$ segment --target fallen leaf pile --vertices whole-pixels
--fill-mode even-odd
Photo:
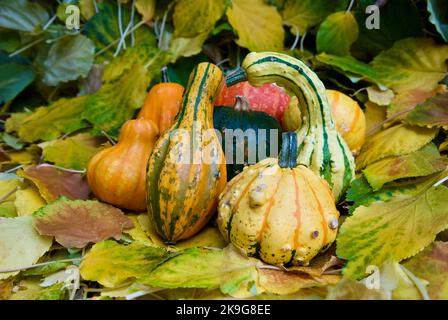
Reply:
[[[146,0],[100,0],[58,1],[0,0],[0,300],[123,299],[361,299],[448,299],[448,55],[448,32],[446,0],[361,0],[186,0],[168,1]],[[147,213],[120,209],[95,198],[87,182],[86,171],[90,159],[99,151],[116,144],[123,123],[134,118],[143,104],[149,88],[162,81],[176,82],[186,87],[190,73],[198,63],[205,61],[217,64],[226,75],[240,68],[243,59],[251,51],[269,51],[282,52],[301,60],[313,70],[328,88],[345,93],[357,101],[364,111],[367,129],[365,143],[356,155],[356,177],[338,205],[341,215],[336,243],[305,266],[270,266],[253,257],[247,257],[223,239],[213,220],[193,238],[173,244],[164,242],[158,235]],[[80,28],[66,28],[66,6],[71,3],[80,9]],[[379,5],[381,28],[368,28],[374,17],[365,10],[370,5]]]

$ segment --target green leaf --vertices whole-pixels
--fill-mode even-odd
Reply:
[[[174,29],[174,36],[177,38],[191,38],[210,31],[218,20],[223,16],[226,8],[226,0],[198,0],[194,1],[186,0],[178,0],[174,9],[173,19]]]
[[[110,63],[105,66],[103,73],[102,80],[107,83],[115,81],[130,71],[134,64],[138,63],[142,65],[148,64],[147,69],[148,76],[152,77],[160,72],[160,69],[169,62],[169,55],[166,51],[161,51],[154,46],[150,45],[139,45],[127,49],[122,55],[114,58]]]
[[[0,65],[0,103],[5,102],[12,100],[30,84],[34,81],[36,75],[31,67],[25,65],[14,63],[9,63]]]
[[[362,206],[357,208],[352,216],[348,217],[342,225],[337,240],[337,256],[349,260],[343,271],[344,275],[353,278],[358,279],[365,276],[367,266],[372,265],[380,266],[389,259],[397,262],[415,255],[434,240],[436,235],[448,227],[448,189],[443,186],[432,187],[416,196],[385,202],[378,202],[366,207]]]
[[[369,165],[363,170],[364,175],[374,191],[381,189],[383,185],[389,182],[400,179],[424,176],[442,171],[448,166],[448,158],[440,156],[438,149],[432,142],[419,150],[410,154],[386,158]]]
[[[8,146],[16,150],[20,150],[23,149],[24,145],[24,144],[21,140],[16,137],[5,132],[3,132],[3,134],[1,136],[4,143]]]
[[[414,257],[403,263],[404,268],[405,267],[418,277],[426,280],[429,282],[428,291],[430,298],[436,300],[448,300],[448,261],[446,257],[448,256],[448,242],[435,242]]]
[[[80,77],[86,77],[93,64],[95,48],[94,43],[88,38],[79,34],[79,35],[63,37],[52,44],[49,50],[48,55],[43,64],[44,70],[43,81],[50,86],[55,86],[61,82],[66,82],[77,79]]]
[[[69,168],[77,170],[82,170],[86,168],[88,162],[98,151],[100,144],[98,138],[86,133],[84,133],[60,140],[51,141],[43,146],[42,145],[44,160],[65,168]]]
[[[230,25],[236,30],[238,37],[237,44],[252,51],[280,51],[283,49],[284,31],[282,24],[282,19],[275,7],[267,5],[263,0],[232,0],[230,5],[227,10],[227,15]]]
[[[47,12],[42,6],[37,3],[25,0],[17,0],[13,1],[9,0],[2,0],[0,3],[0,27],[28,32],[36,31],[37,27],[42,27],[45,22],[50,18]]]
[[[168,260],[158,266],[145,276],[138,280],[138,282],[152,287],[175,288],[220,288],[223,293],[229,293],[239,288],[242,283],[251,280],[256,281],[257,275],[256,266],[262,264],[259,260],[242,256],[234,247],[229,246],[221,250],[213,250],[202,248],[192,248],[179,252]]]
[[[18,287],[21,289],[11,295],[10,300],[61,300],[66,296],[66,291],[63,287],[65,283],[58,283],[46,288],[40,286],[39,281],[41,280],[29,278],[25,279],[18,283]]]
[[[354,82],[361,80],[369,81],[376,84],[380,87],[383,87],[381,80],[377,75],[376,70],[370,65],[361,61],[357,60],[350,56],[339,56],[322,53],[318,55],[317,54],[316,59],[320,62],[326,64],[333,67],[338,71],[345,75],[349,78],[355,80]]]
[[[346,0],[335,0],[331,1],[325,0],[303,0],[299,1],[295,0],[287,0],[282,13],[283,17],[283,23],[291,27],[291,32],[296,35],[298,31],[301,36],[310,29],[323,21],[330,13],[342,10],[347,9],[348,1]]]
[[[318,52],[325,52],[331,54],[343,56],[346,55],[350,55],[350,48],[353,43],[358,37],[358,23],[351,12],[340,11],[329,15],[320,26],[317,35],[317,40],[316,38]]]
[[[419,10],[413,2],[408,0],[398,0],[388,1],[379,9],[379,17],[380,29],[368,29],[366,25],[367,19],[372,16],[372,13],[366,13],[367,6],[376,4],[376,0],[365,0],[363,1],[358,1],[358,6],[354,11],[359,27],[359,35],[358,40],[352,45],[352,52],[355,57],[366,60],[370,60],[384,50],[391,48],[396,41],[411,37],[423,37],[423,28]]]
[[[61,197],[56,201],[40,209],[33,214],[34,220],[34,226],[40,235],[54,236],[56,241],[63,246],[67,248],[82,248],[91,242],[96,243],[109,238],[121,239],[122,230],[132,228],[133,224],[131,220],[123,214],[121,210],[110,205],[93,200],[69,200],[65,197]]]
[[[448,59],[448,45],[437,45],[433,39],[420,39],[410,38],[396,42],[392,48],[382,52],[372,61],[371,66],[375,69],[377,76],[383,84],[395,91],[408,91],[415,90],[430,91],[435,89],[440,81],[446,76],[447,70],[446,60]]]
[[[90,251],[85,255],[80,267],[80,272],[83,279],[86,280],[96,281],[106,287],[114,287],[124,283],[125,281],[133,279],[139,279],[145,276],[154,268],[165,260],[172,256],[165,249],[147,246],[135,242],[129,245],[123,245],[111,240],[107,240],[94,245]]]
[[[427,7],[430,14],[429,21],[434,24],[437,30],[445,41],[448,42],[448,3],[443,0],[427,0]]]
[[[100,90],[93,94],[88,96],[85,108],[82,114],[83,119],[87,120],[94,125],[93,134],[97,135],[102,134],[103,130],[114,137],[118,137],[119,129],[125,122],[133,117],[135,110],[141,107],[144,101],[146,94],[146,89],[150,82],[145,68],[141,64],[135,63],[130,70],[114,82],[103,84]]]
[[[6,125],[7,131],[17,131],[20,138],[26,142],[34,142],[40,140],[52,140],[57,138],[62,134],[70,133],[85,127],[88,125],[81,120],[81,113],[83,112],[87,97],[85,95],[73,98],[62,98],[45,107],[40,107],[30,114],[25,116],[22,114],[17,118],[8,118]]]
[[[25,268],[34,264],[43,254],[49,250],[52,244],[52,237],[40,236],[33,227],[33,219],[30,215],[25,217],[9,218],[0,218],[0,270],[7,270]],[[20,272],[15,270],[14,272],[0,273],[0,279],[5,279]]]
[[[405,121],[410,124],[415,125],[430,127],[430,128],[437,127],[442,127],[446,130],[448,130],[448,92],[437,95],[427,100],[421,104],[417,105],[417,107],[409,113],[407,115]]]
[[[101,5],[98,2],[99,12],[86,22],[83,29],[84,34],[94,41],[97,52],[109,45],[120,38],[120,34],[118,14],[118,9],[115,2],[104,1]],[[143,25],[134,32],[135,45],[139,45],[146,44],[155,47],[156,45],[156,40],[153,32],[147,26]],[[126,6],[121,6],[123,32],[129,22],[131,14],[130,9]],[[113,55],[117,47],[118,42],[108,50],[97,57],[100,61],[113,59]],[[127,48],[132,47],[132,39],[131,35],[128,35],[125,41]],[[138,20],[135,18],[134,24],[138,24]]]
[[[398,156],[408,154],[418,150],[431,141],[436,135],[439,129],[435,128],[434,129],[407,125],[403,124],[399,124],[379,132],[368,139],[363,146],[359,155],[356,159],[356,166],[358,170],[365,168],[367,165],[390,156]]]

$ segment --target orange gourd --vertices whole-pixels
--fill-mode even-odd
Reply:
[[[366,121],[365,116],[361,108],[357,102],[348,96],[336,90],[327,90],[326,92],[328,100],[335,123],[336,127],[338,131],[346,142],[353,154],[357,154],[364,143],[366,132]]]
[[[118,207],[136,211],[144,211],[146,208],[145,193],[146,179],[146,166],[154,145],[158,137],[159,132],[157,126],[153,121],[144,119],[128,120],[121,129],[119,139],[117,144],[100,151],[90,160],[87,169],[87,177],[89,185],[96,197],[102,201],[109,203]]]
[[[143,105],[137,117],[152,120],[158,126],[160,134],[161,134],[173,124],[175,117],[179,110],[182,99],[184,88],[182,85],[175,83],[159,83],[151,88],[146,97]]]

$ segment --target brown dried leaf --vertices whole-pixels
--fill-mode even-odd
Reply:
[[[283,295],[288,294],[292,294],[304,288],[320,287],[337,284],[342,276],[338,275],[323,275],[314,277],[304,273],[288,272],[286,271],[258,268],[259,284],[266,292]]]
[[[84,200],[88,198],[90,191],[88,184],[83,178],[81,174],[62,171],[50,165],[44,164],[32,166],[23,171],[18,172],[19,175],[30,180],[35,184],[43,198],[49,203],[54,201],[63,196],[73,200],[76,199],[80,199]]]
[[[35,219],[34,224],[37,231],[42,235],[48,235],[55,236],[56,241],[65,247],[70,248],[82,248],[90,242],[96,243],[112,237],[119,241],[123,229],[128,229],[134,226],[131,220],[123,214],[121,210],[110,205],[101,203],[93,200],[70,200],[62,198],[57,201],[42,208],[34,214]]]

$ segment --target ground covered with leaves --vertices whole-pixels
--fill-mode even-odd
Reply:
[[[448,191],[446,184],[448,173],[448,92],[446,88],[448,51],[448,6],[445,0],[333,0],[187,0],[167,1],[145,0],[78,0],[54,1],[0,0],[0,100],[1,106],[0,167],[0,299],[216,299],[239,298],[279,299],[448,299],[448,233]],[[165,244],[157,235],[146,213],[129,212],[95,200],[84,177],[87,163],[100,150],[115,143],[123,123],[133,118],[142,105],[148,89],[166,77],[185,86],[190,72],[199,62],[209,61],[219,65],[225,73],[235,70],[249,51],[271,51],[284,52],[305,62],[329,88],[341,91],[357,100],[364,109],[367,122],[367,139],[356,159],[357,176],[338,208],[342,215],[335,245],[312,260],[311,265],[281,268],[268,265],[255,258],[247,258],[223,240],[213,221],[195,237],[174,245]],[[366,8],[374,3],[380,7],[380,29],[368,29]],[[66,27],[68,5],[76,5],[80,10],[80,30]]]

